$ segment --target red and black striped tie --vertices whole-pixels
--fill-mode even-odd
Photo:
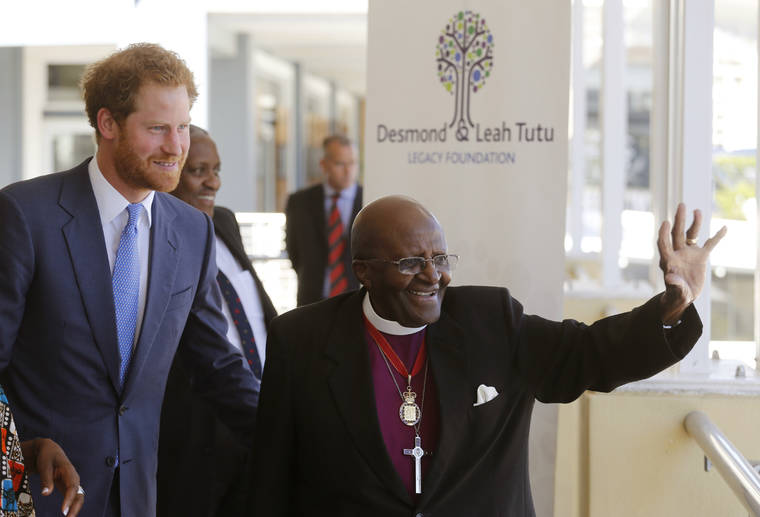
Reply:
[[[332,195],[332,204],[327,224],[328,246],[328,268],[330,285],[328,297],[332,297],[343,292],[348,288],[348,281],[343,258],[346,251],[346,240],[344,234],[344,229],[337,203],[339,197],[338,193]]]

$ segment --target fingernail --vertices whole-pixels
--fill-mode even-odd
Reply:
[[[65,507],[62,512],[65,517],[67,515],[69,511],[69,507]]]
[[[50,488],[48,487],[44,487],[42,490],[42,494],[45,495],[49,494],[50,492]]]

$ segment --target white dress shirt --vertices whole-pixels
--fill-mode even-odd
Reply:
[[[126,207],[131,203],[125,198],[106,180],[97,164],[97,155],[89,162],[88,171],[90,180],[100,216],[110,269],[112,274],[122,231],[130,219]],[[137,321],[134,342],[136,342],[140,334],[147,294],[147,283],[149,275],[150,231],[152,221],[151,208],[155,193],[151,191],[140,203],[143,207],[137,223],[138,237],[138,251],[140,270],[140,274]]]
[[[267,336],[264,313],[256,284],[250,272],[243,268],[232,254],[223,241],[217,235],[216,240],[216,261],[218,267],[227,277],[240,298],[245,314],[251,326],[261,364],[263,369],[265,361],[266,340]],[[225,300],[223,298],[222,310],[228,322],[227,340],[242,351],[242,343],[230,310]]]

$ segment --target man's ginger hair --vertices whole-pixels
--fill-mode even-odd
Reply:
[[[125,49],[117,52],[87,67],[81,81],[86,111],[90,124],[96,131],[96,138],[100,140],[100,134],[98,129],[97,114],[102,107],[108,109],[115,121],[120,124],[135,110],[135,100],[141,87],[147,84],[174,87],[185,86],[191,107],[198,95],[193,75],[183,60],[174,52],[165,49],[157,44],[138,43],[130,45]]]

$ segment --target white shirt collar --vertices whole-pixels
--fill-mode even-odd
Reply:
[[[102,225],[108,224],[123,212],[130,203],[130,202],[109,183],[103,175],[97,163],[97,155],[90,160],[88,167],[89,176],[100,215]],[[147,217],[147,225],[150,229],[152,222],[152,214],[151,209],[155,191],[151,191],[140,203],[144,208],[143,212]]]
[[[416,333],[426,328],[426,325],[415,328],[405,327],[399,324],[398,322],[385,319],[378,315],[372,306],[369,295],[367,291],[363,300],[362,306],[363,312],[365,316],[375,328],[384,333],[392,335],[408,335]]]
[[[339,197],[346,199],[354,199],[356,191],[358,187],[356,181],[352,185],[343,190],[339,192]],[[332,187],[326,182],[324,182],[323,186],[326,198],[330,198],[336,193],[338,193],[338,191]]]

